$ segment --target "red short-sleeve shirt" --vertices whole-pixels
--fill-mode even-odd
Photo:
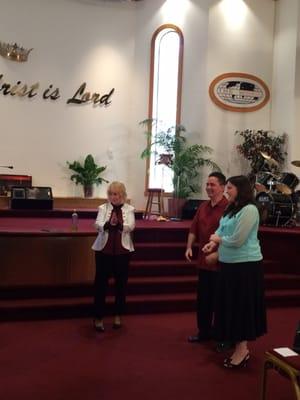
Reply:
[[[216,205],[212,206],[211,201],[207,200],[200,205],[194,218],[189,232],[194,234],[199,245],[198,260],[198,267],[202,269],[211,270],[217,270],[219,265],[207,265],[205,261],[205,256],[201,249],[209,241],[209,237],[216,231],[219,225],[220,218],[221,218],[228,203],[227,199],[223,195],[223,197]]]

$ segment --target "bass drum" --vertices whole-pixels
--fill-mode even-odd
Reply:
[[[296,190],[298,191],[294,191],[291,195],[291,197],[295,207],[297,207],[297,205],[300,201],[300,190]]]
[[[273,193],[261,192],[257,194],[256,199],[257,204],[260,211],[262,223],[266,225],[281,226],[285,225],[293,216],[293,202],[291,196],[279,193]]]

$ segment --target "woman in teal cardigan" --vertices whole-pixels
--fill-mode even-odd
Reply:
[[[262,256],[259,242],[257,235],[259,224],[259,213],[256,207],[250,182],[246,176],[234,176],[227,180],[226,188],[229,204],[220,222],[218,229],[210,238],[210,242],[204,246],[203,251],[208,254],[218,249],[218,257],[221,265],[217,294],[214,326],[216,340],[236,343],[234,351],[231,357],[224,360],[224,367],[233,369],[246,366],[250,356],[248,345],[248,341],[252,341],[266,332],[266,315],[264,295],[264,286]]]

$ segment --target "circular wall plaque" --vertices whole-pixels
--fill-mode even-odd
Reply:
[[[268,101],[270,97],[270,93],[266,84],[259,78],[253,75],[243,73],[234,72],[230,73],[226,73],[218,76],[210,83],[209,92],[212,101],[220,107],[227,110],[238,112],[250,112],[255,111],[263,107]]]

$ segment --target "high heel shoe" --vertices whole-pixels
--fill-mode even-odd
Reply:
[[[232,362],[232,358],[226,358],[223,365],[225,368],[234,369],[240,369],[246,367],[248,362],[250,358],[250,354],[248,352],[246,355],[239,364],[233,364]]]

